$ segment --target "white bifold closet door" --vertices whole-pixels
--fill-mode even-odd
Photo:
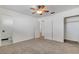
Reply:
[[[70,17],[65,19],[65,39],[73,41],[75,41],[79,42],[79,16],[74,16],[76,17]]]

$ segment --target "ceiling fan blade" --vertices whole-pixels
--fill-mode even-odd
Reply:
[[[39,14],[42,15],[44,14]]]
[[[29,9],[36,10],[35,8],[31,8]]]
[[[37,12],[32,12],[32,14],[35,14]]]
[[[51,12],[51,14],[54,14],[56,12]]]
[[[47,10],[43,11],[46,12],[50,12]]]

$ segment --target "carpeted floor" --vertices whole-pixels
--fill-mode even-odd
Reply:
[[[0,47],[0,54],[57,54],[62,53],[60,54],[71,53],[79,53],[79,44],[77,43],[78,44],[74,43],[62,43],[51,40],[35,39],[30,40],[26,41],[25,41],[13,44],[5,46]]]

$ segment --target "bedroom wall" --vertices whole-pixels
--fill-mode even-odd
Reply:
[[[41,18],[41,20],[45,20],[46,23],[44,25],[47,25],[47,27],[46,28],[43,28],[43,33],[44,33],[45,38],[47,38],[47,39],[55,40],[55,41],[64,42],[64,17],[75,16],[75,15],[79,15],[79,8],[75,8],[75,9],[67,10],[67,11],[62,12],[52,15],[51,16],[43,17],[43,18]],[[52,30],[50,26],[52,26],[53,29]],[[51,32],[53,32],[53,36],[52,36],[52,33]],[[52,23],[51,23],[52,22]],[[48,28],[49,28],[49,29]],[[48,30],[47,30],[48,29]],[[52,38],[53,37],[53,38]]]
[[[2,23],[1,25],[1,19],[0,22],[0,40],[1,38],[1,27]],[[1,40],[0,42],[0,47],[1,45]]]
[[[32,16],[25,15],[14,11],[12,11],[7,9],[2,9],[2,8],[0,8],[0,19],[2,22],[1,30],[2,30],[3,27],[3,25],[5,25],[9,31],[11,31],[12,32],[13,41],[15,43],[20,41],[28,40],[36,37],[36,38],[39,37],[39,21],[37,20],[37,18],[31,17]],[[5,22],[5,20],[7,21]],[[11,21],[9,22],[9,21]],[[5,24],[4,24],[5,23]],[[1,32],[1,31],[0,31]],[[1,37],[1,36],[0,37]]]

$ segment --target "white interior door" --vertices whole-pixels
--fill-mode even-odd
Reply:
[[[73,41],[79,41],[79,16],[75,16],[75,17],[66,18],[65,21],[65,39]]]

